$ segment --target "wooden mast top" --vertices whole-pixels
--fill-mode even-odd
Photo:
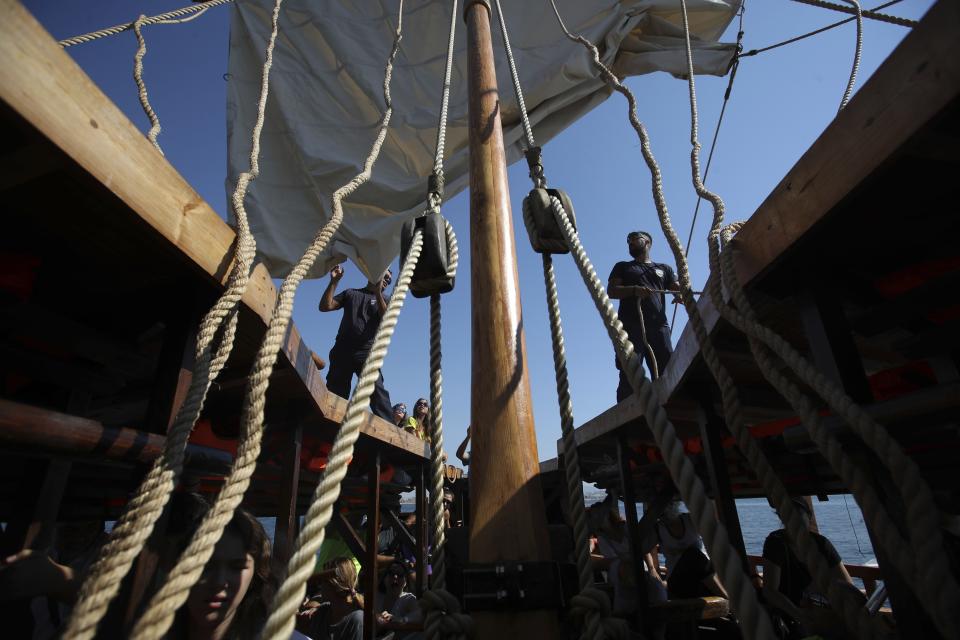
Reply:
[[[471,277],[472,297],[472,397],[471,406],[472,442],[470,482],[471,513],[470,528],[470,561],[475,563],[550,560],[530,393],[509,192],[490,27],[490,6],[483,0],[466,2],[469,99]],[[559,638],[556,612],[547,611],[474,613],[479,637],[526,638]]]

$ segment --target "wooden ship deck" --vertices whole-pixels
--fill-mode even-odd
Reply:
[[[780,334],[887,429],[916,462],[947,513],[960,512],[960,479],[955,471],[960,455],[960,310],[954,293],[960,289],[960,212],[956,201],[957,142],[960,129],[960,10],[955,3],[939,2],[903,41],[776,187],[736,235],[736,269],[762,322]],[[719,514],[742,551],[743,541],[734,500],[765,495],[722,420],[718,389],[707,367],[690,325],[676,341],[674,353],[654,388],[717,505]],[[821,496],[848,492],[808,437],[789,405],[761,375],[744,335],[722,318],[707,294],[697,303],[712,338],[742,397],[747,423],[792,495]],[[637,400],[632,396],[582,424],[575,433],[584,481],[622,495],[629,514],[634,502],[655,502],[665,483],[672,494],[669,474]],[[548,500],[562,494],[561,459],[542,462],[541,474]],[[829,420],[847,453],[869,463],[872,457],[841,421]],[[883,578],[892,579],[879,556]],[[898,592],[891,588],[896,613]],[[881,487],[890,480],[876,474]]]
[[[182,402],[192,375],[194,340],[199,321],[222,290],[232,262],[235,234],[24,9],[4,7],[0,55],[0,122],[3,132],[1,189],[3,232],[0,236],[0,521],[4,522],[3,553],[49,546],[57,522],[114,520],[154,459],[162,452],[166,432]],[[275,555],[285,559],[345,413],[347,401],[328,391],[318,369],[324,365],[290,324],[267,399],[265,445],[245,506],[259,517],[276,517]],[[236,452],[240,407],[247,376],[277,295],[266,269],[257,266],[242,302],[236,343],[229,362],[213,386],[187,452],[184,487],[209,494],[216,491]],[[424,467],[429,461],[429,444],[369,413],[363,423],[352,466],[340,500],[345,509],[366,511],[376,533],[379,507],[399,509],[400,493],[416,487],[418,516],[425,523]],[[370,544],[353,535],[343,536],[360,556]]]

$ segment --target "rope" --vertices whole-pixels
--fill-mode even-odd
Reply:
[[[456,639],[468,637],[474,632],[470,616],[461,613],[459,602],[446,590],[445,537],[445,525],[443,515],[444,465],[442,458],[443,448],[443,431],[441,323],[441,294],[433,294],[430,300],[430,374],[431,408],[430,432],[432,445],[431,452],[431,508],[430,512],[434,545],[431,556],[433,569],[431,588],[420,602],[426,613],[425,629],[428,639],[445,638]],[[444,219],[447,242],[448,260],[447,276],[455,276],[459,259],[458,244],[451,224]]]
[[[536,146],[524,99],[514,58],[502,9],[500,4],[500,0],[495,0],[497,10],[497,14],[507,59],[520,112],[522,125],[527,143],[531,149]]]
[[[838,109],[838,113],[845,108],[851,96],[859,68],[862,48],[862,38],[863,20],[862,11],[858,0],[843,0],[850,4],[855,8],[856,16],[856,38],[855,53],[852,67],[849,79]]]
[[[746,318],[724,304],[720,280],[714,278],[708,281],[716,306],[729,321],[746,333],[764,374],[804,417],[812,436],[838,471],[853,490],[885,545],[891,544],[891,555],[899,558],[898,564],[910,569],[910,561],[906,547],[890,538],[896,534],[894,524],[884,521],[882,507],[870,483],[844,455],[839,445],[820,424],[820,419],[814,408],[798,389],[784,376],[770,357],[766,347],[770,347],[809,385],[820,393],[843,397],[848,405],[856,408],[851,413],[863,413],[843,392],[823,379],[813,381],[813,374],[820,375],[776,334],[755,321],[755,314],[736,276],[730,251],[725,251],[723,269],[719,263],[717,237],[725,246],[732,234],[743,223],[736,223],[721,230],[724,212],[724,201],[704,187],[699,174],[699,144],[697,140],[697,110],[694,79],[691,72],[689,79],[691,114],[691,162],[694,185],[698,193],[710,201],[714,209],[714,223],[711,232],[710,250],[711,266],[714,272],[723,274],[737,306],[745,312]],[[915,466],[891,440],[882,427],[873,422],[860,436],[885,446],[874,448],[882,459],[906,468],[904,474],[910,481],[909,493],[904,492],[904,499],[908,505],[920,495],[919,503],[929,500],[927,512],[909,513],[907,520],[909,529],[914,515],[925,524],[913,530],[939,541],[940,535],[936,524],[938,512]],[[863,637],[887,633],[887,629],[869,618],[866,611],[849,591],[842,589],[826,575],[815,575],[822,588],[825,581],[832,603],[840,607],[848,627],[855,630]],[[938,578],[946,591],[957,584],[942,566]],[[686,2],[682,0],[687,38],[688,69],[692,72],[692,55],[689,45],[689,30],[686,26]],[[808,532],[801,526],[802,537],[794,542],[801,547],[808,545]],[[951,600],[956,603],[956,595],[952,593],[941,601],[944,605]],[[762,346],[756,338],[763,336],[773,337]],[[956,628],[948,627],[947,637],[952,637]],[[706,345],[702,345],[706,357]]]
[[[399,278],[375,337],[373,346],[360,374],[357,385],[349,401],[344,422],[338,432],[331,451],[325,473],[314,493],[293,553],[287,565],[287,575],[273,599],[270,616],[261,634],[261,638],[289,638],[294,628],[295,615],[305,595],[307,582],[315,569],[315,558],[325,536],[325,529],[331,518],[333,506],[340,494],[341,484],[346,474],[362,424],[366,419],[366,409],[392,338],[423,244],[422,231],[416,230],[406,260],[403,264]]]
[[[108,541],[101,549],[85,578],[64,634],[64,638],[85,640],[94,637],[98,625],[118,591],[121,582],[145,544],[179,480],[183,465],[186,443],[203,406],[209,387],[222,370],[232,352],[238,319],[238,306],[248,283],[257,245],[250,229],[244,203],[248,186],[259,174],[260,135],[264,123],[273,45],[276,37],[277,21],[281,0],[277,0],[274,10],[273,31],[266,55],[256,122],[253,129],[249,171],[240,174],[232,199],[236,220],[237,241],[234,253],[234,264],[224,292],[200,322],[195,349],[196,364],[186,399],[178,411],[167,437],[163,453],[156,461],[112,530]],[[214,343],[219,336],[215,350]]]
[[[735,52],[731,60],[728,71],[730,77],[723,98],[721,110],[714,131],[703,178],[705,182],[708,177],[722,124],[740,62],[740,56],[743,50],[742,42],[744,37],[743,20],[746,3],[742,2],[738,11],[739,25]],[[688,257],[702,198],[698,196],[686,242],[684,246],[684,256]],[[675,324],[678,307],[674,306],[670,324],[671,332]]]
[[[150,104],[146,86],[142,76],[143,72],[143,59],[146,54],[146,43],[141,30],[147,19],[145,15],[141,15],[132,25],[138,42],[138,48],[135,56],[134,79],[138,89],[139,100],[144,111],[151,123],[151,127],[147,135],[148,139],[161,155],[165,155],[157,140],[161,127],[158,116]]]
[[[716,519],[713,507],[691,461],[685,454],[682,443],[644,375],[641,364],[600,280],[565,212],[560,200],[554,197],[551,201],[554,214],[567,242],[582,277],[602,318],[620,361],[622,369],[627,376],[643,409],[646,420],[664,457],[673,479],[694,518],[698,531],[706,541],[722,582],[726,586],[741,621],[746,638],[771,638],[773,633],[769,618],[758,602],[756,592],[743,570],[740,556],[732,546],[725,527]]]
[[[340,226],[343,218],[342,201],[368,180],[388,130],[392,108],[389,90],[393,63],[399,48],[402,22],[398,19],[398,28],[385,73],[384,88],[387,111],[377,137],[360,173],[334,193],[332,218],[319,230],[302,256],[281,285],[277,301],[267,330],[251,371],[241,419],[241,439],[234,463],[217,498],[159,592],[155,595],[143,616],[134,627],[133,637],[151,639],[163,637],[172,623],[175,613],[188,597],[190,590],[199,578],[217,543],[240,503],[253,475],[260,452],[267,391],[274,366],[291,318],[297,289]],[[274,15],[274,36],[277,29],[278,11]]]
[[[457,19],[457,0],[452,0],[451,20],[448,37],[447,56],[445,65],[444,82],[442,93],[440,114],[437,132],[435,156],[433,173],[437,178],[438,193],[427,194],[429,205],[433,208],[439,209],[444,180],[443,161],[444,157],[446,129],[448,114],[449,97],[451,82]]]
[[[234,0],[208,0],[202,3],[192,5],[168,12],[150,17],[141,16],[138,20],[128,23],[121,24],[89,33],[60,40],[58,44],[64,48],[92,41],[124,32],[135,27],[136,22],[143,20],[142,24],[175,24],[188,22],[198,17],[211,8],[229,3]],[[192,16],[182,20],[175,20],[175,18],[188,15]]]
[[[778,43],[757,49],[753,49],[738,56],[741,58],[752,56],[800,41],[851,22],[855,20],[855,16],[850,18],[844,19],[807,33],[789,39]],[[903,0],[891,0],[875,8],[871,11],[882,9],[897,4]],[[904,26],[914,26],[919,23],[910,20],[915,24]]]
[[[842,5],[822,0],[792,0],[795,2],[851,14],[856,16],[905,27],[914,27],[918,25],[918,21],[880,13],[876,10],[871,10],[861,11],[859,7],[852,8]],[[855,4],[849,0],[842,0],[851,4]]]

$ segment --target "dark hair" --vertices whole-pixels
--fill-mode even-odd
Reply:
[[[225,637],[232,640],[251,640],[257,637],[267,618],[271,601],[276,588],[274,573],[272,569],[270,541],[261,523],[248,511],[239,507],[223,531],[224,536],[232,534],[238,536],[246,552],[254,560],[254,574],[245,596],[239,605],[233,621]],[[194,532],[198,529],[203,518],[211,506],[200,494],[177,494],[171,502],[170,522],[168,528],[168,552],[164,554],[168,561],[167,567],[171,568],[176,560],[186,549]],[[189,623],[187,607],[183,605],[178,613],[169,637],[186,637],[186,627]]]
[[[393,572],[394,567],[398,568],[402,577],[406,581],[408,570],[404,563],[397,559],[393,560],[395,561],[390,562],[386,570],[383,574],[378,583],[378,591],[386,593],[387,581],[389,577]]]
[[[652,244],[652,238],[651,234],[645,231],[635,231],[628,233],[627,238],[629,240],[636,237],[645,237],[648,243]]]

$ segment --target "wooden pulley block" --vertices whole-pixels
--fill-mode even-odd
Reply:
[[[411,293],[418,298],[424,298],[436,294],[442,294],[451,291],[455,284],[455,277],[448,274],[449,256],[444,217],[438,212],[432,212],[408,221],[403,225],[401,233],[401,265],[405,261],[416,230],[420,229],[423,234],[422,250],[409,287]]]
[[[576,220],[572,203],[566,193],[559,189],[534,188],[523,201],[523,214],[528,233],[533,250],[538,253],[565,254],[569,253],[569,249],[552,210],[551,196],[559,199],[565,210],[571,224],[576,230]]]

